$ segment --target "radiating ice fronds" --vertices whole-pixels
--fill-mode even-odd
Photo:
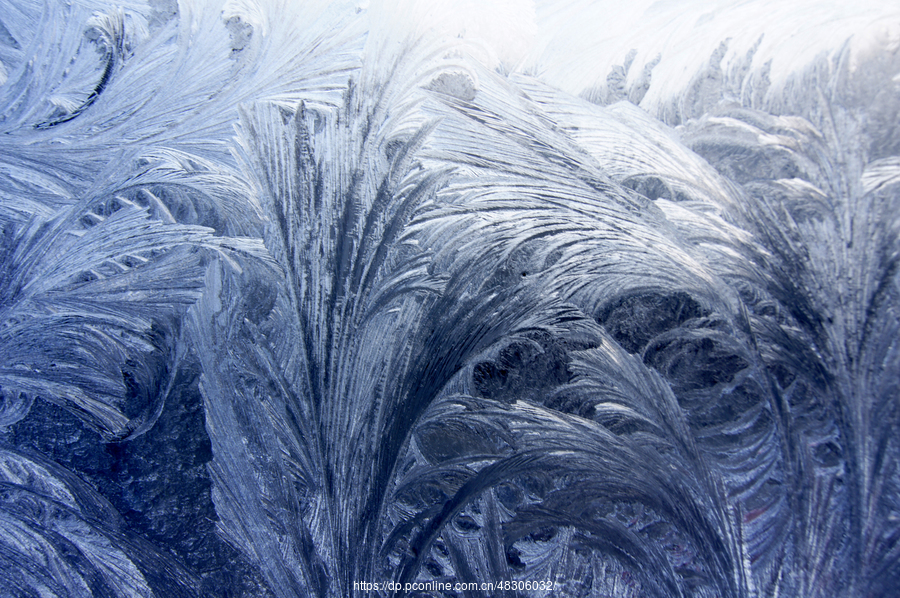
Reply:
[[[42,460],[3,447],[0,451],[0,526],[3,530],[0,564],[4,573],[4,593],[13,596],[106,596],[151,597],[162,593],[173,596],[196,595],[199,583],[167,556],[156,553],[147,543],[124,532],[121,518],[111,505],[74,475]]]
[[[412,155],[428,128],[407,135],[399,114],[389,115],[380,100],[398,91],[392,81],[378,78],[373,82],[362,75],[360,86],[349,89],[343,106],[330,110],[301,105],[291,112],[269,102],[246,112],[242,120],[242,147],[249,175],[254,176],[268,221],[265,241],[284,272],[283,282],[269,283],[271,299],[250,321],[244,318],[245,307],[231,298],[227,281],[210,284],[194,318],[205,368],[202,386],[208,409],[219,414],[208,420],[216,456],[213,466],[226,534],[249,548],[277,595],[350,595],[354,580],[370,574],[377,549],[372,533],[383,501],[382,489],[404,433],[393,430],[410,362],[419,359],[415,324],[421,317],[427,298],[443,285],[440,279],[427,271],[423,251],[402,238],[403,227],[441,176],[412,169]],[[233,440],[248,435],[259,443],[247,448]],[[255,523],[257,512],[271,522],[267,528]],[[249,343],[257,347],[253,353],[234,351]],[[210,326],[233,322],[220,333]]]
[[[650,199],[662,197],[672,200],[705,199],[712,204],[727,202],[731,197],[732,191],[725,180],[700,157],[683,146],[667,127],[629,102],[619,102],[607,107],[599,107],[584,100],[567,95],[532,78],[516,77],[515,81],[548,115],[556,125],[563,128],[587,151],[597,160],[614,180],[638,191]]]
[[[394,83],[361,74],[359,86],[351,85],[344,108],[316,112],[303,105],[293,113],[265,104],[244,115],[242,147],[270,220],[266,241],[287,276],[281,292],[250,320],[235,320],[224,337],[209,326],[246,310],[220,282],[211,282],[194,318],[205,370],[203,387],[209,411],[236,414],[223,420],[211,419],[220,510],[229,513],[225,532],[253,548],[261,568],[286,595],[302,590],[326,594],[354,591],[353,577],[382,571],[380,546],[395,476],[418,419],[452,379],[489,351],[542,330],[554,336],[570,334],[589,318],[563,300],[583,301],[590,310],[633,287],[646,288],[665,276],[676,286],[671,253],[683,252],[678,243],[655,232],[662,216],[642,199],[615,184],[573,141],[558,133],[543,116],[523,110],[505,122],[497,117],[511,104],[526,107],[529,100],[491,73],[480,72],[478,84],[451,65],[442,71],[419,68],[415,52],[396,66],[422,72],[426,92],[407,88],[417,102],[403,102]],[[681,283],[711,297],[713,281],[684,253],[685,266]],[[409,107],[425,101],[418,119],[382,111],[386,97]],[[286,560],[272,553],[271,538],[277,529],[292,530],[282,542],[292,547]],[[473,134],[483,139],[482,155],[454,153]],[[246,524],[260,508],[275,527],[269,532]],[[422,562],[405,564],[394,573],[401,583],[414,578]],[[280,492],[296,492],[297,512],[282,511]],[[252,451],[227,439],[235,437],[258,438]],[[446,84],[451,77],[469,82],[451,89],[475,92],[449,93]],[[600,273],[584,281],[574,276],[576,267]],[[259,348],[243,357],[232,351],[249,343]],[[733,567],[717,565],[731,588]],[[266,395],[257,385],[278,380]],[[407,122],[427,123],[409,134]],[[252,478],[227,472],[258,471]],[[258,451],[282,457],[259,460]],[[622,234],[627,222],[635,236]],[[632,282],[636,265],[643,272]]]
[[[896,6],[876,0],[853,4],[812,0],[788,3],[762,0],[729,4],[704,0],[685,2],[636,2],[623,9],[605,1],[579,0],[568,2],[536,2],[535,11],[540,27],[528,54],[521,61],[520,71],[535,75],[554,87],[604,103],[628,99],[672,123],[698,116],[725,94],[728,100],[749,103],[763,101],[771,89],[777,94],[790,87],[789,78],[821,57],[838,51],[846,41],[865,54],[874,44],[893,52],[899,15]]]
[[[397,486],[391,515],[395,526],[388,545],[407,579],[418,569],[419,581],[450,576],[466,581],[487,575],[533,580],[552,578],[565,590],[613,588],[623,569],[636,577],[635,583],[645,595],[741,595],[740,547],[726,509],[706,501],[719,497],[718,482],[694,444],[674,396],[662,378],[595,330],[592,349],[572,354],[573,381],[548,394],[548,408],[523,400],[512,405],[496,400],[449,396],[430,410],[417,430],[407,472]],[[595,577],[578,577],[573,573],[584,566],[595,571]],[[681,476],[666,478],[668,470],[683,472]]]
[[[881,159],[863,170],[866,136],[861,133],[858,121],[847,114],[834,97],[818,99],[810,114],[819,116],[818,105],[832,105],[835,116],[822,123],[832,130],[821,133],[808,121],[737,110],[700,120],[686,127],[682,137],[721,171],[741,183],[748,197],[741,204],[741,217],[768,253],[757,260],[765,283],[754,296],[746,298],[760,348],[788,410],[785,424],[797,491],[794,499],[808,504],[807,531],[796,535],[805,559],[816,563],[806,582],[815,587],[824,573],[841,567],[841,559],[861,562],[874,569],[848,575],[848,582],[866,592],[884,583],[875,573],[891,555],[884,543],[882,529],[895,527],[883,518],[881,485],[886,473],[882,459],[895,422],[895,397],[880,390],[893,385],[899,372],[892,355],[897,339],[897,313],[885,303],[895,303],[897,235],[896,202],[889,159]],[[837,545],[836,533],[855,536],[854,546],[822,553],[821,545]],[[824,507],[845,513],[840,519],[821,511]],[[804,481],[814,471],[816,484]],[[856,142],[849,145],[840,140],[846,136]],[[734,160],[739,151],[746,159]]]
[[[320,23],[288,38],[285,28],[271,27],[273,15],[252,4],[217,5],[184,3],[168,14],[163,6],[49,3],[39,5],[13,2],[3,16],[6,80],[2,87],[3,173],[0,177],[0,218],[4,232],[4,349],[7,353],[3,386],[9,413],[19,413],[26,396],[42,395],[49,400],[67,401],[111,437],[127,435],[145,424],[126,424],[134,416],[150,425],[161,406],[176,351],[171,343],[178,330],[178,306],[192,302],[206,259],[200,248],[227,253],[259,253],[253,242],[215,238],[212,231],[235,235],[260,234],[262,217],[249,186],[242,180],[227,146],[240,102],[262,98],[287,103],[301,96],[312,102],[338,102],[346,73],[356,60],[354,49],[360,45],[349,26],[344,37],[318,38],[329,25],[348,24],[353,19],[327,7],[310,5],[283,11],[284,22]],[[172,356],[154,364],[146,360],[157,350]]]
[[[8,211],[25,216],[71,203],[93,186],[120,182],[129,177],[162,174],[153,170],[163,153],[169,160],[167,176],[180,190],[196,187],[191,178],[235,169],[228,145],[241,103],[264,99],[288,103],[304,100],[328,105],[338,102],[349,70],[356,64],[364,37],[345,10],[312,3],[261,6],[254,3],[186,2],[173,6],[171,15],[160,6],[95,4],[47,2],[44,6],[13,2],[2,20],[9,35],[0,44],[15,57],[0,93],[2,175],[0,179],[0,196],[7,204],[0,216],[6,219]],[[234,203],[221,198],[204,202],[204,210],[223,220],[250,220],[253,213],[235,214]],[[161,200],[174,214],[184,208],[180,196],[162,195]],[[177,155],[186,180],[172,181],[172,157]],[[325,35],[335,29],[341,35]]]
[[[897,11],[889,3],[642,3],[623,8],[604,2],[382,2],[7,2],[0,13],[0,348],[0,567],[13,595],[412,596],[405,583],[512,583],[492,590],[435,592],[447,596],[887,596],[900,582],[898,443],[900,188]]]
[[[109,438],[120,438],[145,431],[162,409],[178,354],[171,337],[178,334],[178,313],[198,296],[203,270],[203,247],[213,254],[218,252],[262,256],[260,245],[250,240],[216,238],[208,229],[156,222],[140,207],[126,204],[108,216],[80,206],[62,210],[49,221],[35,218],[20,228],[10,223],[5,227],[2,260],[3,283],[0,292],[0,330],[3,359],[0,387],[5,397],[4,413],[23,415],[18,406],[36,396],[65,404]],[[17,421],[10,416],[3,421],[6,426]]]

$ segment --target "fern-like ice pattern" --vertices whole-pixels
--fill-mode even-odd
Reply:
[[[900,137],[897,130],[900,12],[881,2],[849,8],[811,0],[792,7],[764,0],[722,7],[698,0],[676,7],[649,3],[615,13],[605,2],[488,3],[466,31],[440,3],[209,1],[1,0],[0,22],[0,596],[141,596],[344,597],[348,596],[887,597],[900,591],[900,269]]]

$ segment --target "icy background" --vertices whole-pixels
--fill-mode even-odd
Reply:
[[[900,8],[890,2],[669,1],[620,3],[601,1],[384,2],[0,0],[0,596],[343,597],[403,593],[360,590],[353,582],[553,580],[553,591],[423,593],[442,596],[889,597],[900,591],[900,86]]]

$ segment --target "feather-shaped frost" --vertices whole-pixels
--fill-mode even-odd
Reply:
[[[700,4],[637,6],[611,19],[603,5],[536,3],[535,52],[510,63],[518,48],[473,47],[470,28],[452,42],[408,19],[418,11],[340,3],[186,2],[7,3],[0,17],[0,368],[4,544],[0,568],[20,593],[122,595],[256,594],[282,596],[405,595],[411,583],[554,582],[554,589],[452,590],[439,595],[777,596],[888,595],[900,581],[896,424],[899,362],[896,45],[889,31],[834,46],[873,15],[895,15],[891,8],[824,6],[809,17],[818,25],[787,35],[799,8],[756,2],[697,15]],[[140,540],[150,517],[119,469],[128,441],[152,431],[185,456],[170,425],[191,401],[203,406],[196,427],[198,501],[153,511],[153,541]],[[45,457],[34,456],[26,430],[57,409],[44,400],[77,414]],[[562,35],[586,66],[578,70],[553,40]],[[753,10],[784,16],[767,24],[748,18]],[[148,454],[147,481],[161,465]],[[604,50],[603,60],[585,61],[593,47]],[[372,591],[359,582],[395,582]],[[486,67],[475,58],[503,56]]]

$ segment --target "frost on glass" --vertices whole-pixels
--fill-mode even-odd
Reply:
[[[605,2],[459,4],[254,1],[38,2],[2,0],[0,26],[0,596],[697,596],[890,596],[900,585],[900,402],[900,136],[900,12],[880,2],[850,8],[823,2],[638,4],[618,12]]]

